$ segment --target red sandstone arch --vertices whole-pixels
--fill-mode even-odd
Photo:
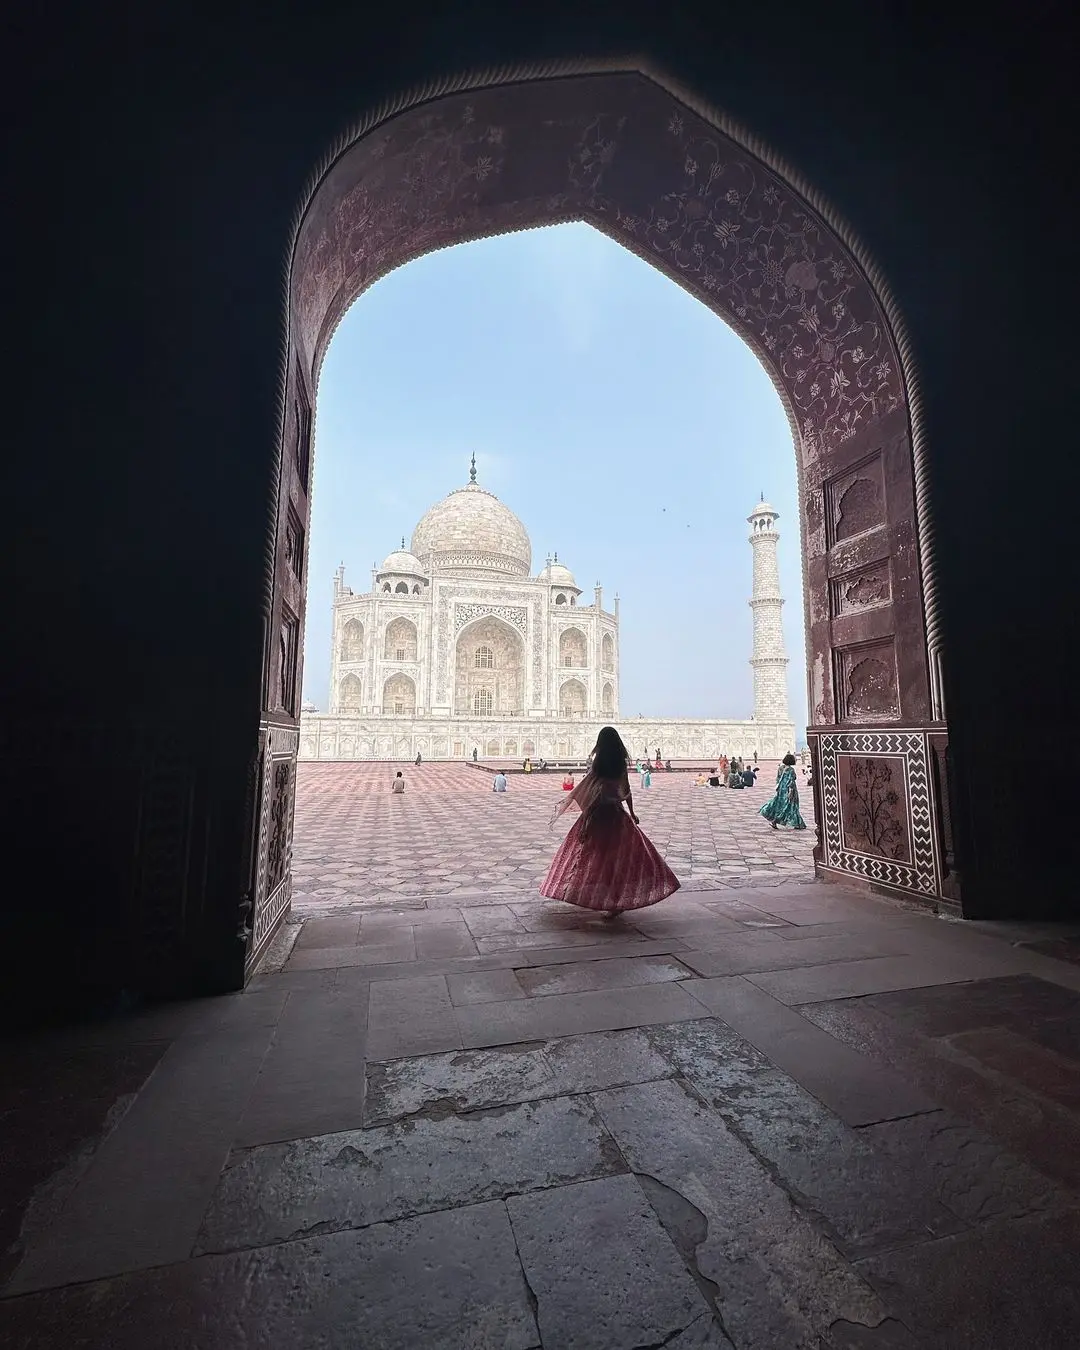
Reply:
[[[644,69],[563,67],[470,76],[404,96],[368,116],[335,145],[302,199],[286,275],[286,319],[281,376],[281,426],[268,589],[266,687],[282,696],[264,708],[264,719],[295,727],[298,678],[287,666],[304,599],[282,565],[291,521],[308,519],[313,396],[328,343],[347,308],[380,276],[431,250],[502,232],[573,220],[587,221],[654,265],[712,309],[752,346],[789,410],[799,477],[809,684],[809,737],[817,763],[818,866],[931,898],[948,893],[945,749],[932,531],[914,375],[902,325],[886,285],[860,245],[799,177],[719,113]],[[866,760],[885,760],[904,789],[891,808],[904,843],[889,856],[866,847],[843,803],[856,800]],[[289,900],[287,878],[276,893],[256,893],[261,932],[268,935]],[[259,830],[293,787],[286,775],[276,796],[265,776]],[[865,672],[873,669],[873,699],[867,706]]]

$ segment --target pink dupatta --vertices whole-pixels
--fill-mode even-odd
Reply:
[[[599,779],[591,770],[572,791],[563,794],[554,809],[550,824],[554,825],[555,821],[573,804],[581,811],[583,817],[587,817],[600,802],[604,795],[604,783],[612,780]],[[621,809],[626,797],[622,797],[620,784],[620,795],[618,801],[608,798],[611,804]]]

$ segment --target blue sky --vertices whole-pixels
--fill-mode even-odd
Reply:
[[[800,730],[805,722],[805,669],[795,461],[788,421],[778,396],[755,356],[713,313],[650,266],[586,225],[575,223],[462,245],[417,260],[376,283],[348,312],[327,351],[318,394],[303,697],[327,708],[332,574],[341,560],[354,592],[370,588],[371,566],[400,544],[429,505],[468,480],[469,456],[476,452],[479,482],[516,511],[531,535],[534,573],[552,551],[573,570],[587,604],[599,579],[606,608],[620,594],[622,715],[746,717],[752,712],[749,512],[763,491],[777,510],[792,716]]]

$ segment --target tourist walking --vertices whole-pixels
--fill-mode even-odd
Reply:
[[[422,762],[422,756],[421,752],[418,752],[415,759],[415,766],[419,767]]]
[[[405,790],[405,782],[402,771],[398,771],[391,785],[391,793],[398,795],[404,794]]]
[[[681,884],[639,826],[627,772],[628,753],[617,731],[608,725],[599,732],[591,769],[574,791],[563,797],[556,806],[553,821],[573,804],[581,813],[555,854],[539,894],[600,912],[613,919],[622,912],[655,904],[674,893]]]
[[[807,828],[799,809],[799,799],[795,767],[796,762],[794,754],[786,754],[778,770],[776,790],[772,798],[760,808],[759,814],[769,821],[773,829],[777,829],[781,824],[797,830],[802,830]]]

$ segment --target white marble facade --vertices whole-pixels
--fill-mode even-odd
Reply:
[[[660,749],[665,758],[716,758],[720,752],[770,756],[794,748],[794,727],[774,701],[750,722],[646,718],[623,723],[619,719],[619,600],[606,612],[598,583],[591,604],[580,604],[582,593],[569,569],[555,556],[533,577],[529,533],[511,510],[476,482],[475,461],[468,482],[431,508],[417,525],[407,549],[404,543],[373,570],[371,590],[358,595],[346,586],[343,566],[335,573],[329,712],[302,711],[300,730],[300,759],[455,759],[505,757],[583,758],[591,748],[599,727],[610,721],[620,726],[633,754]]]

